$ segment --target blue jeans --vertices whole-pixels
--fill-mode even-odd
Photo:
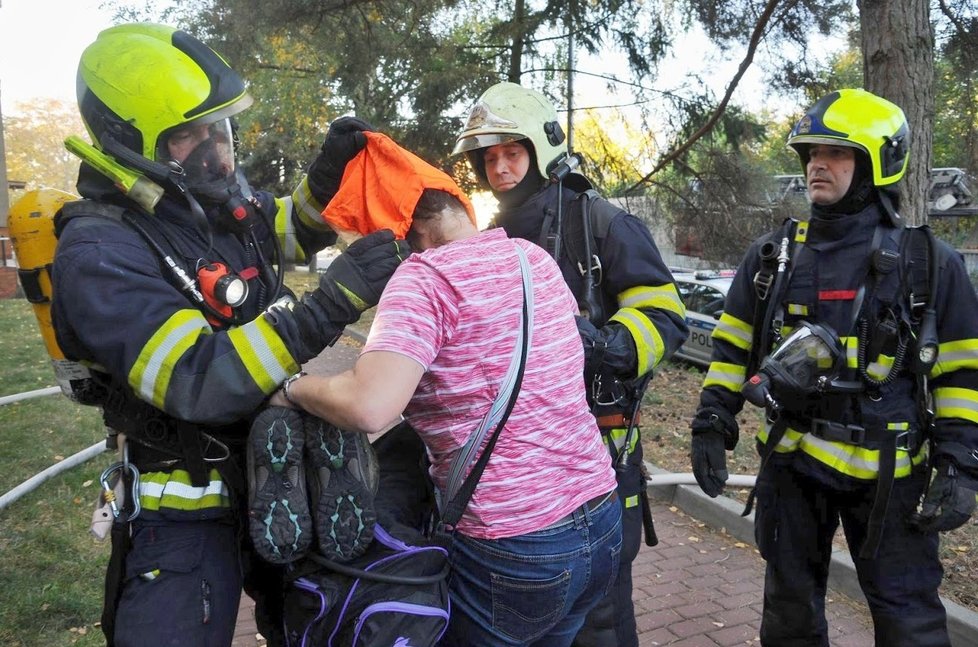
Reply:
[[[523,645],[570,646],[586,615],[612,588],[618,570],[622,543],[621,526],[621,506],[615,495],[591,510],[579,506],[570,519],[539,531],[519,536],[494,540],[475,539],[455,532],[450,550],[451,568],[449,587],[452,607],[449,627],[440,645],[493,647]]]

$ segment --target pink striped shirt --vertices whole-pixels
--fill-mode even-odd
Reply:
[[[465,535],[489,539],[520,535],[546,527],[591,498],[615,489],[616,482],[609,455],[585,400],[582,347],[574,318],[577,306],[554,261],[544,250],[526,241],[508,238],[501,228],[411,256],[400,265],[383,293],[364,352],[383,350],[399,353],[417,361],[427,370],[405,413],[426,443],[432,462],[432,478],[443,492],[452,459],[474,431],[496,397],[515,348],[522,309],[522,281],[515,245],[523,247],[530,262],[533,280],[534,326],[520,395],[458,528]]]

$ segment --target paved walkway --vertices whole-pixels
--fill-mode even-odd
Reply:
[[[659,543],[656,547],[643,546],[633,567],[634,582],[633,591],[641,647],[668,645],[679,647],[728,647],[738,645],[758,645],[764,564],[753,546],[738,541],[689,516],[679,508],[664,501],[652,499],[653,511]],[[871,647],[873,643],[872,627],[866,607],[830,590],[826,606],[832,647]],[[355,345],[339,344],[305,366],[307,371],[323,374],[337,372],[354,360],[357,352]],[[251,599],[243,597],[233,647],[255,647],[265,644],[257,634]]]
[[[668,645],[676,647],[702,647],[758,645],[764,564],[754,548],[717,531],[689,516],[674,506],[653,499],[653,512],[660,543],[655,547],[643,546],[633,567],[634,581],[633,596],[641,647]],[[826,606],[832,647],[871,647],[873,643],[872,627],[865,607],[840,594],[831,591]],[[234,647],[257,647],[265,643],[257,637],[251,600],[243,597]]]

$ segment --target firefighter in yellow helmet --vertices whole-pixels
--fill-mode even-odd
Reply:
[[[53,319],[59,344],[66,356],[92,366],[102,389],[100,403],[110,435],[120,440],[127,491],[113,527],[102,627],[110,645],[230,645],[242,586],[256,599],[258,626],[271,644],[281,644],[282,568],[254,558],[254,546],[241,540],[247,510],[253,517],[275,516],[248,498],[244,441],[255,413],[286,379],[335,340],[378,296],[408,248],[386,231],[359,240],[329,266],[315,290],[298,299],[282,284],[283,265],[307,260],[336,239],[318,215],[337,187],[344,164],[363,146],[363,122],[335,122],[295,194],[282,199],[251,188],[238,165],[234,117],[253,102],[242,80],[218,54],[188,33],[158,24],[127,24],[105,29],[81,56],[77,78],[78,105],[92,142],[71,145],[83,160],[77,186],[83,199],[66,204],[56,218],[58,241],[53,270]]]
[[[616,469],[619,499],[623,507],[623,544],[617,581],[607,596],[589,613],[573,644],[581,646],[599,645],[638,646],[632,598],[631,565],[638,552],[645,523],[648,543],[655,543],[650,510],[644,498],[645,488],[638,416],[641,400],[654,368],[671,355],[687,337],[684,307],[668,270],[647,227],[639,219],[597,195],[584,175],[573,172],[581,158],[570,154],[553,105],[542,93],[505,81],[488,88],[471,109],[453,153],[465,153],[480,182],[500,201],[493,226],[504,228],[509,236],[524,238],[542,246],[557,260],[566,283],[578,299],[582,315],[577,320],[586,355],[585,376],[589,401]],[[491,616],[491,608],[481,610]]]
[[[910,134],[901,108],[862,89],[842,89],[823,97],[797,122],[786,143],[799,154],[806,177],[812,212],[806,221],[791,221],[752,244],[738,269],[713,338],[713,356],[692,425],[692,469],[701,488],[712,497],[721,493],[728,476],[725,455],[738,441],[737,415],[746,400],[766,409],[768,422],[756,437],[762,463],[756,486],[756,535],[761,556],[767,561],[760,637],[763,646],[825,646],[829,641],[824,605],[832,541],[841,522],[873,618],[877,647],[950,646],[944,609],[937,594],[943,571],[938,556],[938,532],[959,527],[972,516],[978,483],[978,302],[959,254],[925,230],[902,227],[896,189],[907,167]]]

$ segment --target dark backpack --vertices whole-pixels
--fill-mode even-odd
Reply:
[[[315,570],[294,580],[285,597],[285,621],[286,644],[290,647],[420,647],[437,645],[448,624],[450,608],[447,582],[448,554],[443,548],[428,544],[420,533],[401,525],[392,526],[397,538],[378,524],[375,528],[375,538],[365,555],[347,564],[338,564],[314,555],[310,559],[315,563]]]

